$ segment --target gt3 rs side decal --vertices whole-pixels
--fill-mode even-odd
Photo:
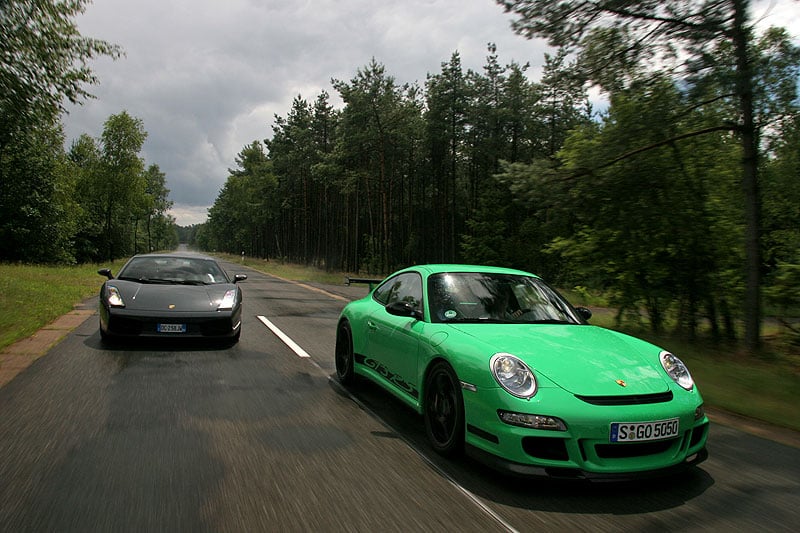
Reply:
[[[367,357],[361,354],[356,353],[354,356],[356,363],[369,368],[373,370],[386,379],[386,380],[395,385],[414,398],[419,398],[419,391],[400,376],[390,371],[386,366],[375,360]]]

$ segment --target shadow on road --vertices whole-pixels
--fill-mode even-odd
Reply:
[[[425,433],[422,417],[372,383],[359,378],[353,388],[344,389],[333,374],[330,378],[331,386],[339,395],[354,398],[359,406],[386,424],[390,431],[381,433],[380,438],[402,438],[429,463],[441,473],[480,498],[500,505],[528,510],[557,513],[622,515],[647,513],[677,508],[701,495],[716,483],[711,475],[700,467],[691,468],[676,476],[633,481],[596,482],[516,477],[502,473],[466,456],[454,459],[443,458],[429,446]]]

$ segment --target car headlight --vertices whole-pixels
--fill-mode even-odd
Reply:
[[[562,420],[556,417],[541,415],[523,413],[511,412],[503,410],[498,410],[498,416],[504,422],[510,425],[534,429],[557,431],[567,431],[566,423]]]
[[[497,381],[506,391],[515,396],[521,398],[529,398],[535,395],[537,388],[536,378],[530,368],[521,360],[512,354],[504,353],[497,353],[490,359],[490,366],[492,374]]]
[[[218,310],[228,310],[232,309],[235,303],[236,299],[236,291],[237,290],[233,289],[228,290],[220,301],[218,306]]]
[[[692,390],[694,383],[686,365],[676,356],[666,351],[663,351],[658,355],[662,366],[667,373],[678,385],[687,390]]]
[[[107,286],[107,297],[106,297],[108,304],[112,307],[125,307],[125,304],[117,287],[113,286]]]

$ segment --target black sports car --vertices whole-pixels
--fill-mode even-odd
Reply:
[[[99,301],[100,333],[103,340],[128,337],[215,338],[228,339],[235,343],[241,335],[242,291],[235,283],[247,279],[247,275],[237,274],[231,279],[213,258],[195,254],[173,253],[169,254],[146,254],[133,256],[114,278],[109,268],[97,271],[108,278],[101,287]]]

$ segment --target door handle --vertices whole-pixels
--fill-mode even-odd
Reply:
[[[368,328],[372,330],[377,330],[378,328],[378,327],[373,321],[369,320],[368,319],[367,324]]]

